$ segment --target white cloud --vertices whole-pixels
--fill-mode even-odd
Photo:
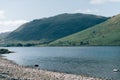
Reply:
[[[76,13],[82,13],[91,14],[95,14],[99,12],[98,10],[87,9],[83,10],[84,9],[79,9],[74,12]]]
[[[6,13],[2,10],[0,10],[0,19],[5,19],[5,15],[3,14]]]
[[[91,0],[90,3],[93,4],[101,4],[106,2],[108,0]]]
[[[13,20],[9,21],[0,21],[0,32],[3,32],[12,31],[19,27],[21,25],[29,21],[23,20],[19,20],[11,21]]]
[[[90,0],[90,3],[93,4],[101,4],[111,2],[120,2],[120,0]]]
[[[29,21],[23,20],[6,20],[7,17],[5,15],[5,11],[4,10],[0,10],[0,34],[2,32],[6,32],[15,30],[17,28],[21,25],[27,22]]]
[[[3,26],[20,26],[22,24],[28,22],[25,20],[17,20],[13,21],[0,21],[0,25]]]

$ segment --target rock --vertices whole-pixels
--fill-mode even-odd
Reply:
[[[0,49],[0,54],[12,53],[13,53],[13,51],[9,51],[8,49]]]
[[[119,69],[113,69],[113,72],[119,72]]]
[[[37,64],[35,64],[34,67],[39,67],[39,65]]]

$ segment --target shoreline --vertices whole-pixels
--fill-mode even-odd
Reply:
[[[27,67],[20,65],[17,64],[10,60],[8,60],[4,58],[0,55],[0,80],[104,80],[102,79],[96,78],[79,75],[71,74],[56,72],[55,72],[44,70],[32,68]]]

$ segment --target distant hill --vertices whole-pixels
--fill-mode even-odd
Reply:
[[[5,33],[0,33],[0,39],[3,39],[7,37],[10,32],[3,32]]]
[[[114,16],[110,19],[102,23],[95,26],[91,27],[87,29],[74,34],[63,38],[57,40],[49,44],[49,45],[58,46],[73,46],[88,45],[100,45],[100,46],[104,45],[102,46],[106,45],[104,46],[111,45],[119,45],[120,47],[120,14],[115,16]]]
[[[16,41],[39,41],[43,43],[50,42],[58,39],[72,34],[83,30],[100,23],[105,21],[109,18],[106,17],[93,15],[87,14],[82,14],[78,13],[74,14],[69,14],[65,13],[67,14],[62,14],[55,16],[47,18],[39,19],[34,20],[28,23],[24,24],[14,31],[9,34],[6,38],[6,41],[13,41],[11,42]]]
[[[4,33],[0,33],[0,46],[4,46],[2,45],[6,42],[3,40],[7,37],[10,32],[6,32]]]

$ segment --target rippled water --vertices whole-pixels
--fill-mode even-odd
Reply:
[[[63,72],[68,73],[78,74],[97,77],[107,78],[115,80],[120,80],[120,72],[115,72],[111,71],[115,68],[116,68],[120,69],[120,47],[8,47],[10,48],[6,47],[9,49],[16,52],[17,53],[9,54],[5,54],[6,58],[12,60],[21,65],[28,66],[32,66],[35,64],[39,64],[40,68],[43,69],[47,70]]]

